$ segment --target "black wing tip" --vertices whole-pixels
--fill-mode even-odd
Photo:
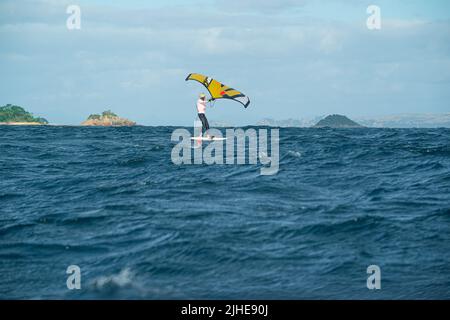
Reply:
[[[188,81],[190,77],[192,74],[191,72],[186,78],[185,81]]]

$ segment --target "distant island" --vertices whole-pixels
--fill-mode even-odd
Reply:
[[[450,113],[433,114],[433,113],[426,114],[426,113],[421,114],[417,113],[411,113],[409,114],[395,114],[373,117],[366,116],[364,117],[359,117],[355,119],[359,123],[363,125],[368,127],[387,128],[450,128]]]
[[[86,121],[85,121],[80,125],[87,126],[132,126],[136,125],[136,123],[127,119],[119,117],[114,113],[112,111],[108,110],[109,111],[104,111],[101,115],[97,114],[91,114]]]
[[[0,107],[0,125],[45,125],[49,123],[46,119],[39,117],[35,117],[30,113],[20,106],[8,104]]]
[[[329,127],[330,128],[362,128],[363,126],[351,120],[345,116],[341,115],[333,114],[335,115],[330,115],[319,121],[314,127],[317,128]]]
[[[316,123],[321,118],[311,119],[292,119],[276,120],[269,118],[265,118],[257,122],[258,127],[259,126],[280,127],[309,127]]]
[[[419,113],[415,114],[411,113],[412,114],[397,114],[373,116],[356,116],[351,119],[365,127],[378,128],[450,128],[450,113],[432,114]],[[298,119],[292,119],[278,120],[267,118],[260,120],[256,125],[275,127],[303,127],[301,128],[313,127],[316,123],[325,118],[325,116],[316,116],[314,117],[306,117]]]

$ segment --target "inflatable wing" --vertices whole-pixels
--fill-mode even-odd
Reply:
[[[227,86],[221,83],[216,80],[206,76],[200,74],[192,73],[187,76],[186,81],[190,80],[194,80],[199,82],[204,85],[214,100],[219,99],[229,99],[234,100],[242,104],[246,109],[250,103],[249,98],[241,92]]]

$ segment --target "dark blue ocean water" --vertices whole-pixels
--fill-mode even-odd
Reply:
[[[0,298],[41,299],[106,299],[210,299],[232,298],[309,299],[362,299],[450,298],[450,129],[347,129],[343,130],[290,128],[280,130],[280,171],[274,176],[260,176],[260,165],[173,165],[170,156],[174,143],[169,140],[173,127],[98,128],[70,127],[0,127]],[[367,290],[367,267],[373,263],[381,268],[381,290]],[[81,290],[68,290],[66,269],[70,264],[81,267]]]

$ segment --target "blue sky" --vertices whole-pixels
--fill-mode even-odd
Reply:
[[[351,116],[372,116],[402,113],[450,113],[450,1],[438,0],[425,1],[413,0],[270,0],[118,1],[67,1],[45,0],[21,1],[1,0],[0,8],[0,105],[11,103],[21,105],[35,114],[59,124],[78,124],[90,114],[108,109],[146,125],[191,125],[196,115],[194,106],[197,94],[204,91],[199,84],[183,81],[189,72],[205,73],[245,93],[253,100],[248,110],[234,102],[218,101],[213,109],[208,110],[208,119],[238,125],[254,123],[263,118],[281,119],[310,117],[335,113]],[[66,7],[74,3],[81,7],[81,30],[67,30],[66,25]],[[366,7],[373,4],[381,8],[382,30],[368,30],[366,26]]]

